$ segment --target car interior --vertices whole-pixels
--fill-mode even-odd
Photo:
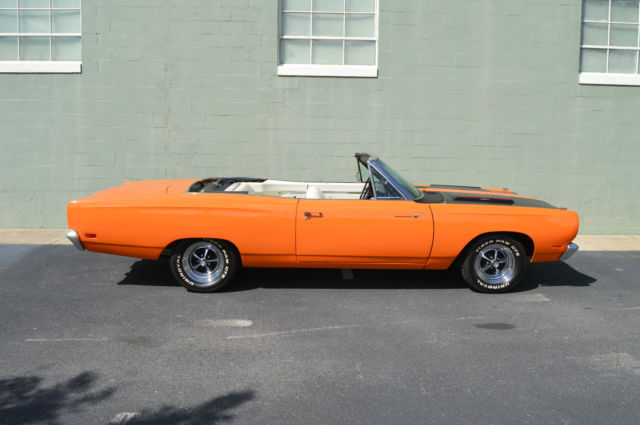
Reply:
[[[236,192],[255,195],[307,199],[360,199],[365,183],[336,183],[314,182],[300,182],[273,180],[266,180],[262,182],[238,182],[232,184],[223,191],[228,192]]]
[[[367,200],[368,199],[404,199],[398,191],[378,170],[369,168],[368,162],[371,158],[370,154],[356,153],[358,182],[348,183],[306,182],[287,181],[244,177],[233,177],[205,179],[195,183],[189,188],[189,192],[218,193],[231,193],[303,199]]]

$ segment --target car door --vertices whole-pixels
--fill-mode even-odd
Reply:
[[[297,260],[299,264],[345,267],[365,267],[373,265],[404,268],[423,268],[430,253],[433,236],[433,220],[429,205],[407,200],[356,200],[300,199],[296,215],[296,248]]]

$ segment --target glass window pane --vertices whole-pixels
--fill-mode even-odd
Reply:
[[[638,39],[638,25],[631,25],[611,24],[610,46],[637,47]]]
[[[280,50],[279,54],[280,58],[280,64],[309,64],[310,60],[310,40],[280,40]]]
[[[375,26],[374,15],[346,15],[346,35],[350,37],[375,37],[374,26]]]
[[[343,41],[323,40],[314,40],[312,44],[312,63],[317,64],[342,64]]]
[[[77,61],[81,60],[81,37],[52,37],[52,60],[69,61]]]
[[[32,11],[20,10],[20,32],[27,33],[49,33],[50,28],[49,17],[49,11]]]
[[[352,12],[375,12],[375,0],[346,0],[346,10]]]
[[[49,37],[20,37],[20,60],[31,60],[35,61],[50,60],[50,54]]]
[[[52,32],[57,33],[81,33],[80,16],[80,11],[71,11],[65,10],[63,11],[52,11]]]
[[[611,21],[638,23],[639,13],[639,4],[638,0],[613,0],[611,6]]]
[[[637,51],[617,50],[611,50],[609,53],[609,66],[608,73],[635,73],[636,63],[636,59]]]
[[[344,10],[344,0],[313,0],[313,11],[322,11],[343,12]]]
[[[17,37],[0,37],[0,61],[14,61],[18,60],[18,48]]]
[[[52,0],[52,8],[80,8],[80,0]]]
[[[309,36],[310,30],[310,14],[306,13],[284,13],[282,16],[282,35],[287,36]]]
[[[343,37],[343,24],[344,14],[313,14],[313,35],[320,36],[324,36]]]
[[[282,10],[308,11],[310,10],[311,4],[311,0],[282,0]]]
[[[17,0],[0,0],[0,8],[17,8]]]
[[[603,21],[608,21],[609,13],[609,0],[584,0],[583,5],[583,12],[584,20]]]
[[[373,168],[371,177],[372,179],[372,186],[375,192],[376,198],[387,199],[394,199],[401,198],[401,196],[393,186],[377,171]]]
[[[375,65],[375,41],[346,41],[345,60],[345,64],[354,65]]]
[[[0,10],[0,33],[17,33],[17,10]]]
[[[582,45],[592,45],[607,46],[608,32],[608,24],[590,23],[583,23],[582,28]]]
[[[607,54],[605,49],[582,49],[580,61],[580,70],[583,72],[606,72],[606,66]]]
[[[44,8],[48,9],[49,7],[49,0],[19,0],[20,6],[20,8]]]

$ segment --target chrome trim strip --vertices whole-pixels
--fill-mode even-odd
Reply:
[[[76,248],[82,251],[86,250],[85,249],[80,240],[78,234],[75,230],[70,230],[66,235],[66,236],[73,244]]]
[[[563,261],[568,259],[574,254],[578,251],[579,247],[578,245],[574,243],[570,243],[566,251],[562,256],[562,257],[559,259]]]

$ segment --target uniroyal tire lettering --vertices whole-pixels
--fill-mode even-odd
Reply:
[[[176,266],[178,270],[178,272],[183,281],[190,285],[190,286],[194,286],[196,284],[186,277],[183,271],[181,263],[182,256],[181,254],[176,257]]]
[[[489,290],[493,290],[493,291],[502,289],[510,285],[511,283],[512,282],[507,282],[501,285],[489,285],[479,279],[477,279],[477,284]]]

